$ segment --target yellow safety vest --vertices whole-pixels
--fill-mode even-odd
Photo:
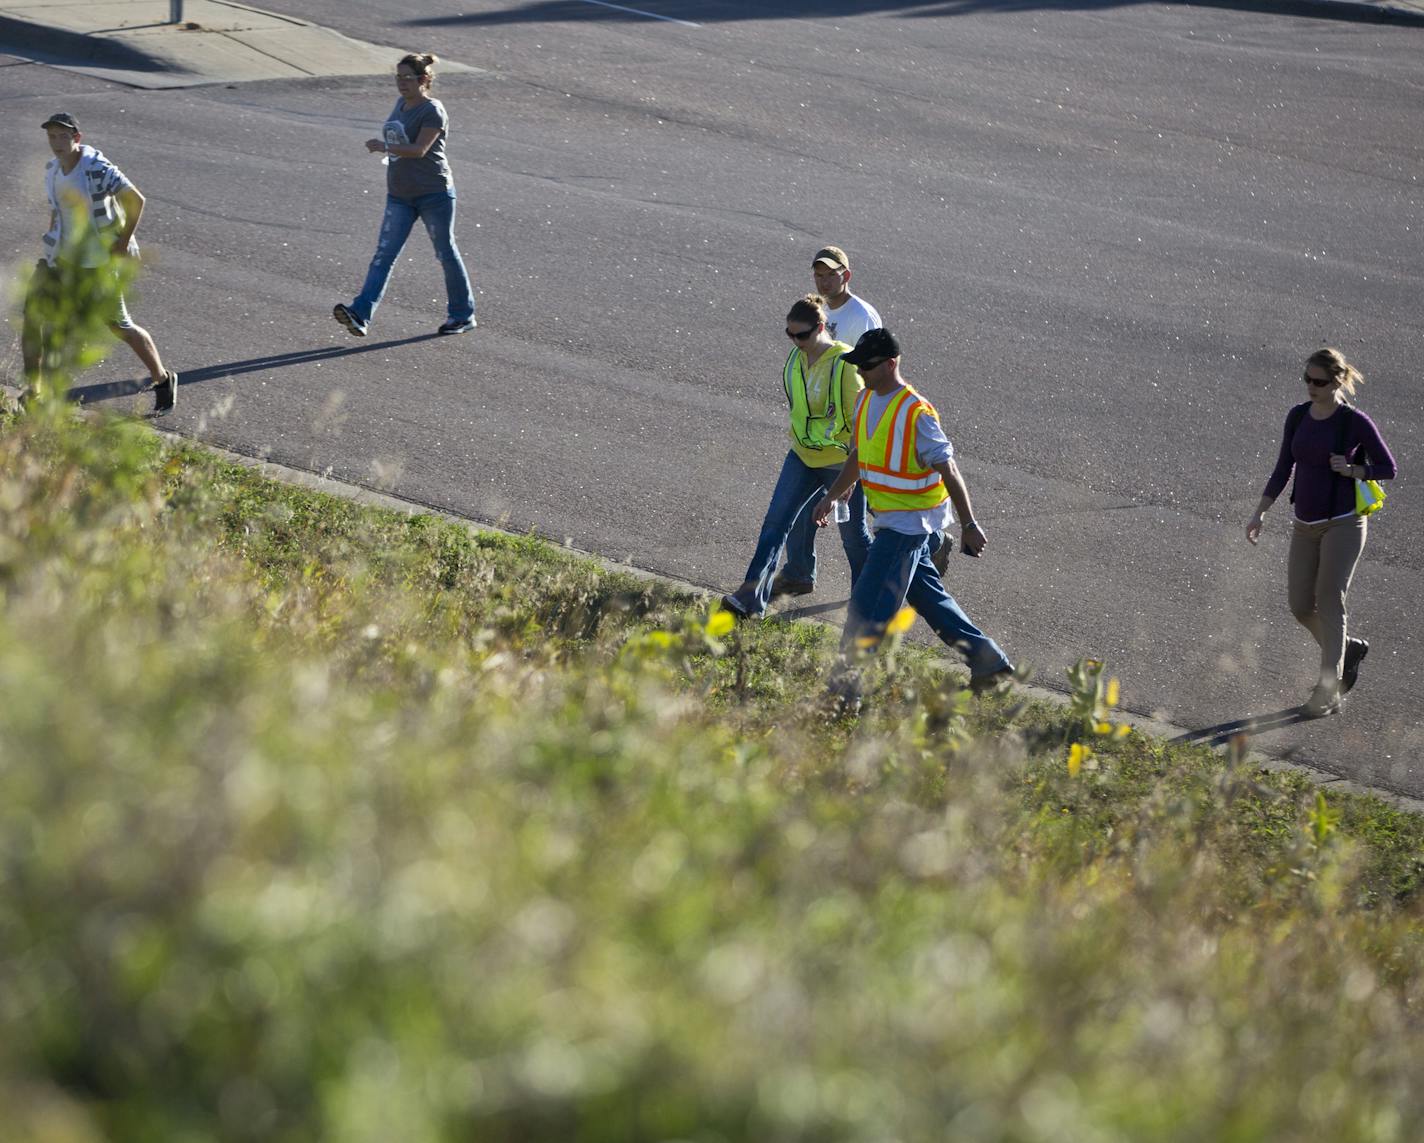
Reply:
[[[806,354],[798,348],[791,349],[783,370],[783,383],[790,408],[790,423],[792,435],[799,444],[810,450],[832,449],[842,457],[848,453],[849,425],[847,411],[838,407],[842,375],[845,365],[840,353],[850,351],[842,343],[836,343],[826,352],[834,355],[824,405],[820,410],[813,410],[809,404]]]
[[[860,393],[854,414],[855,436],[861,485],[870,509],[875,512],[923,510],[935,507],[949,497],[944,481],[937,471],[922,464],[918,457],[916,443],[918,422],[924,414],[938,418],[934,408],[910,387],[904,386],[892,396],[873,432],[868,427],[871,389]]]

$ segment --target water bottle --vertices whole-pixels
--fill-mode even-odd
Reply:
[[[850,509],[847,500],[838,500],[834,502],[833,517],[835,523],[839,524],[849,522],[850,518]]]

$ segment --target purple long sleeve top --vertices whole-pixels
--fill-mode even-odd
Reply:
[[[1350,406],[1342,406],[1331,416],[1321,421],[1310,417],[1308,402],[1291,410],[1287,418],[1278,460],[1262,494],[1274,501],[1284,489],[1294,467],[1295,479],[1291,497],[1296,518],[1304,522],[1317,522],[1354,513],[1354,481],[1337,475],[1328,465],[1331,453],[1343,452],[1351,464],[1364,464],[1367,479],[1388,480],[1396,476],[1396,463],[1371,418]],[[1341,429],[1341,418],[1349,418],[1344,427],[1343,448],[1336,446]]]

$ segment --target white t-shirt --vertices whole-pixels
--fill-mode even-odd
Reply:
[[[76,261],[84,267],[100,266],[108,260],[112,229],[120,222],[114,196],[132,184],[122,172],[100,152],[84,144],[79,159],[68,173],[64,172],[57,158],[50,160],[46,170],[46,187],[52,211],[51,228],[44,238],[45,258],[52,266],[62,250],[67,261]],[[130,240],[129,253],[137,253],[137,244]]]
[[[840,308],[827,308],[826,330],[833,340],[844,342],[853,348],[861,335],[869,330],[883,327],[880,314],[860,297],[852,293]]]
[[[867,521],[873,532],[884,529],[911,535],[939,533],[947,529],[951,520],[952,502],[948,498],[932,508],[920,510],[902,510],[872,513]],[[954,451],[937,418],[922,414],[918,419],[916,429],[916,454],[922,464],[932,465],[953,459]],[[883,396],[867,389],[867,426],[870,433],[874,433],[891,399],[899,392],[898,388]]]

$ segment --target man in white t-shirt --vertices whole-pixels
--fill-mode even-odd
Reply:
[[[813,258],[812,269],[817,292],[826,300],[828,310],[827,331],[834,339],[853,347],[864,333],[871,329],[881,328],[883,324],[880,313],[862,298],[850,291],[851,270],[847,253],[837,246],[826,246],[817,251]]]
[[[43,124],[53,157],[45,168],[46,190],[51,212],[50,228],[44,237],[44,253],[37,264],[26,295],[22,344],[24,371],[30,394],[40,393],[47,338],[57,336],[66,323],[65,312],[84,302],[73,295],[85,276],[77,271],[115,265],[115,260],[139,256],[134,234],[146,200],[131,181],[99,151],[83,143],[76,117],[65,111],[50,116]],[[150,334],[131,320],[122,293],[118,293],[108,320],[110,330],[133,350],[149,371],[155,394],[155,413],[163,414],[175,407],[177,374],[165,368]]]
[[[851,273],[847,253],[838,246],[825,246],[813,255],[812,270],[817,291],[827,302],[826,330],[832,339],[853,347],[863,333],[882,326],[881,316],[876,309],[848,289]],[[814,590],[816,574],[815,542],[817,529],[810,522],[809,513],[803,512],[792,527],[785,546],[785,563],[772,582],[772,597],[806,595]]]

